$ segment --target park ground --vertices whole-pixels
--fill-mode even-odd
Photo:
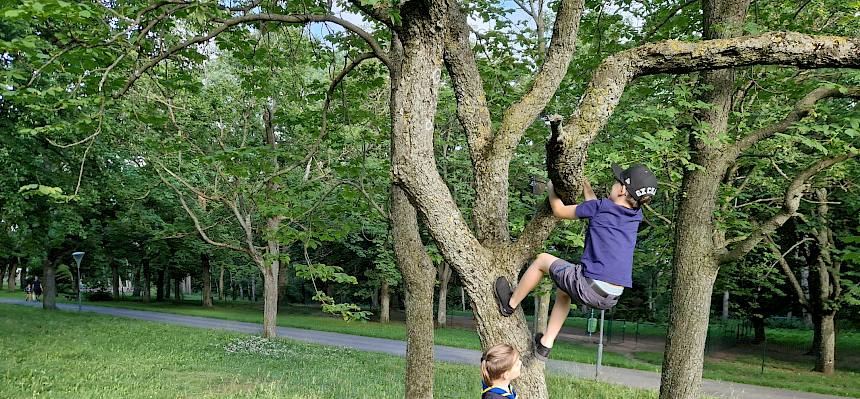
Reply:
[[[840,333],[838,345],[838,372],[833,376],[825,376],[811,371],[813,358],[803,355],[803,348],[808,347],[808,332],[786,329],[769,329],[769,349],[766,353],[764,371],[762,371],[761,345],[741,344],[709,351],[705,366],[705,378],[843,396],[860,397],[860,376],[857,366],[860,349],[860,337],[855,333]],[[290,306],[280,313],[278,325],[400,340],[405,339],[405,326],[399,321],[383,324],[372,322],[346,322],[320,314],[316,309],[302,306]],[[653,371],[658,371],[662,356],[662,337],[665,333],[659,326],[641,326],[638,339],[634,340],[628,336],[623,342],[616,338],[609,346],[603,360],[606,365]],[[96,302],[92,304],[250,322],[261,322],[260,304],[248,303],[234,303],[218,304],[214,309],[202,309],[192,301],[181,303],[158,303],[144,304],[132,301]],[[592,364],[595,358],[593,338],[584,334],[583,319],[570,318],[562,341],[554,350],[552,358]],[[436,344],[469,349],[479,349],[479,343],[469,318],[463,314],[449,319],[454,328],[436,329]],[[393,358],[385,362],[378,361],[375,355],[361,353],[358,357],[375,357],[367,360],[373,364],[400,364],[400,360]],[[444,380],[446,371],[441,371],[437,381],[442,397],[461,397],[456,394],[445,396]],[[649,397],[653,392],[624,391],[627,397]],[[580,389],[585,382],[580,382],[574,386],[572,382],[561,382],[559,386]],[[380,397],[397,396],[397,391],[380,390]],[[568,379],[557,376],[550,381],[562,381]],[[3,297],[19,297],[4,292]],[[209,332],[197,334],[202,337],[208,337]],[[397,375],[402,379],[402,370],[397,369]],[[444,365],[443,370],[447,367],[467,367],[463,366]],[[380,368],[380,372],[388,374],[388,370]],[[327,393],[317,397],[330,397]],[[462,369],[454,374],[464,374]],[[55,337],[59,342],[65,338]]]

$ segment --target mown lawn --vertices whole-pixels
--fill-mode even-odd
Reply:
[[[344,397],[403,398],[404,360],[398,357],[284,340],[268,341],[242,334],[166,325],[87,313],[49,312],[27,307],[0,304],[0,376],[0,397],[7,398],[273,398],[337,398]],[[657,398],[656,392],[624,388],[551,374],[548,379],[551,397],[628,398],[634,399]],[[479,372],[476,366],[436,363],[436,398],[479,398]]]
[[[812,392],[845,396],[860,397],[860,373],[854,371],[838,370],[834,376],[824,376],[819,373],[809,372],[812,368],[811,358],[804,357],[789,361],[767,358],[765,372],[761,373],[761,358],[757,352],[728,359],[715,359],[707,356],[703,374],[706,378]],[[374,322],[348,322],[332,317],[320,316],[316,309],[299,306],[291,306],[283,310],[278,318],[278,325],[282,326],[392,339],[405,340],[406,334],[405,325],[399,321],[385,324]],[[120,301],[116,302],[93,302],[92,305],[111,306],[258,323],[262,321],[261,303],[222,303],[211,309],[203,309],[196,303],[189,302],[177,304],[170,302],[144,304],[136,301]],[[630,355],[609,351],[604,352],[603,365],[659,372],[662,361],[662,352],[640,352]],[[477,334],[472,330],[449,328],[435,330],[435,344],[470,349],[480,349]],[[557,342],[552,354],[553,359],[593,364],[596,360],[594,345],[581,345],[565,342]],[[768,329],[768,340],[771,344],[803,347],[809,339],[802,331],[783,329]],[[844,331],[838,338],[837,353],[854,353],[855,348],[860,348],[860,334]],[[571,318],[568,323],[578,326],[582,319]]]

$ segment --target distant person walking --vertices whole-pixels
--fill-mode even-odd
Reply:
[[[40,297],[42,294],[42,287],[38,277],[35,277],[35,278],[32,284],[32,290],[36,301],[40,301]]]
[[[25,301],[30,301],[34,300],[32,284],[28,282],[25,288],[25,294],[26,292]]]

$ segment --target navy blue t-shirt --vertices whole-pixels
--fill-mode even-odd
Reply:
[[[642,217],[641,209],[631,209],[616,204],[607,198],[597,200],[589,200],[577,205],[576,210],[576,216],[580,219],[590,219],[585,236],[585,246],[581,261],[583,268],[583,275],[590,278],[626,287],[632,287],[632,273],[633,253],[637,238],[638,227]]]

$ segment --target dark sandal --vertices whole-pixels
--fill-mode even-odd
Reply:
[[[551,348],[546,347],[540,342],[544,334],[543,333],[539,333],[534,335],[534,341],[535,349],[534,354],[537,359],[541,361],[546,362],[550,353]]]
[[[498,277],[495,283],[494,289],[495,295],[500,312],[505,317],[509,317],[514,313],[515,309],[511,307],[509,303],[513,293],[509,283],[505,277]]]

